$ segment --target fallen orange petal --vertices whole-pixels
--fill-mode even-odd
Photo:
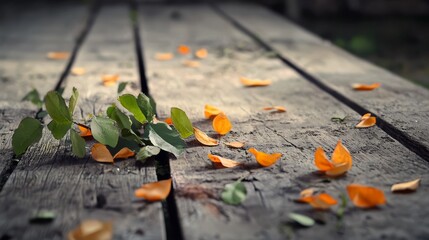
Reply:
[[[109,151],[106,146],[100,143],[95,143],[92,148],[91,151],[91,155],[93,159],[99,162],[113,163],[114,161],[114,159]]]
[[[162,61],[166,61],[170,60],[174,58],[174,55],[171,53],[156,53],[155,56],[155,60]]]
[[[345,162],[348,171],[352,166],[352,157],[350,153],[346,147],[342,144],[341,140],[338,140],[337,144],[332,155],[332,162],[336,165],[338,166],[344,164]]]
[[[300,198],[298,201],[310,204],[313,207],[317,209],[325,210],[330,208],[332,206],[337,204],[337,200],[333,198],[333,197],[326,193],[322,193],[320,194],[314,195]]]
[[[234,141],[236,142],[229,142],[224,144],[228,146],[228,147],[235,148],[243,148],[243,147],[245,143],[241,142],[240,142]]]
[[[254,155],[256,159],[256,160],[261,166],[266,167],[270,166],[277,162],[280,159],[282,155],[281,153],[277,153],[269,154],[259,151],[254,148],[250,148],[248,151]]]
[[[412,181],[400,183],[392,185],[391,190],[393,192],[409,192],[417,190],[418,186],[419,187],[421,179],[417,179]]]
[[[91,132],[90,128],[87,128],[83,126],[79,125],[78,126],[78,127],[80,131],[80,136],[83,137],[90,137],[92,136],[92,132]]]
[[[347,186],[347,190],[349,197],[354,204],[356,206],[360,208],[370,208],[378,206],[386,203],[386,201],[383,191],[373,187],[357,184],[351,184]]]
[[[207,57],[208,56],[208,52],[207,49],[203,48],[200,48],[202,49],[198,49],[195,53],[195,56],[198,58],[203,59]]]
[[[198,68],[200,66],[200,62],[191,60],[185,60],[183,63],[184,66],[192,68]]]
[[[251,87],[260,86],[267,86],[271,84],[272,82],[271,80],[267,80],[251,79],[243,77],[240,77],[240,82],[245,86]]]
[[[78,227],[68,233],[67,238],[69,240],[87,240],[91,239],[98,240],[108,240],[113,239],[113,226],[111,222],[105,222],[97,220],[83,220]]]
[[[204,110],[204,112],[205,118],[209,119],[213,117],[215,117],[219,114],[223,112],[222,111],[216,107],[211,105],[207,105],[206,103]]]
[[[180,45],[177,49],[178,53],[183,54],[181,55],[186,55],[190,53],[191,50],[190,47],[189,47],[185,45]]]
[[[81,67],[75,67],[71,69],[71,74],[77,76],[79,76],[85,74],[86,71],[85,68]]]
[[[365,120],[369,118],[370,116],[371,118],[371,113],[367,113],[363,115],[362,114],[361,120]]]
[[[231,168],[240,165],[240,163],[236,161],[229,159],[221,157],[217,155],[208,154],[208,158],[214,163],[219,163],[223,166],[227,168]]]
[[[68,52],[48,52],[47,57],[47,58],[57,60],[62,60],[67,59],[70,55],[70,53]]]
[[[113,159],[117,159],[117,158],[121,159],[125,159],[131,157],[135,155],[135,152],[134,152],[128,148],[126,147],[124,147],[113,156]]]
[[[112,75],[114,74],[109,74],[107,75],[102,75],[102,81],[105,86],[111,86],[115,84],[119,79],[119,75],[116,74]]]
[[[381,86],[381,84],[379,83],[374,83],[372,84],[354,84],[351,86],[355,89],[353,90],[360,91],[368,91],[373,90]]]
[[[342,164],[334,164],[334,166],[330,169],[325,172],[326,175],[332,177],[336,177],[344,174],[349,170],[347,162]]]
[[[282,106],[273,106],[271,107],[264,107],[263,110],[269,110],[267,111],[272,110],[276,110],[278,112],[286,112],[286,108]]]
[[[354,127],[359,128],[366,128],[374,126],[376,123],[376,117],[371,117],[371,113],[367,113],[361,117],[361,122],[360,122]]]
[[[214,119],[212,125],[214,130],[221,135],[224,135],[228,133],[232,128],[232,124],[224,113],[219,113]]]
[[[204,132],[194,127],[194,133],[195,137],[198,141],[204,145],[209,146],[215,146],[219,144],[218,140],[214,139],[210,137]]]
[[[172,118],[168,117],[170,118],[168,118],[163,121],[169,125],[173,125]]]
[[[300,193],[300,198],[304,198],[310,196],[312,196],[316,190],[313,188],[309,188],[302,190]]]
[[[327,171],[333,168],[334,166],[327,158],[323,148],[319,147],[318,147],[315,152],[315,156],[314,154],[315,160],[315,164],[317,168],[321,171]]]
[[[145,184],[135,191],[135,196],[138,198],[142,198],[148,201],[158,201],[166,199],[171,189],[172,180],[171,178],[169,179],[151,183]]]

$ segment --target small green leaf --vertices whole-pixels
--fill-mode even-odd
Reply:
[[[43,125],[39,121],[33,118],[25,117],[20,123],[18,127],[14,132],[12,139],[12,144],[15,155],[20,155],[24,153],[28,147],[37,142],[41,139],[42,135]]]
[[[301,225],[306,227],[310,227],[314,225],[315,224],[315,220],[307,216],[301,214],[293,213],[289,213],[288,215],[290,219],[300,224]]]
[[[145,123],[147,121],[145,116],[139,106],[137,102],[137,98],[130,94],[123,94],[125,95],[121,95],[118,99],[122,106],[132,113],[137,120],[141,123]]]
[[[59,123],[71,123],[72,121],[72,117],[69,110],[66,105],[65,101],[61,95],[58,92],[54,91],[49,91],[46,96],[44,100],[47,112],[51,117],[54,120]]]
[[[22,100],[23,101],[30,101],[38,107],[41,108],[43,104],[43,101],[42,101],[38,92],[36,89],[34,89],[28,93],[27,94]]]
[[[180,138],[180,134],[176,131],[178,130],[173,129],[165,123],[161,122],[154,124],[150,122],[147,126],[145,130],[149,132],[148,136],[153,145],[158,147],[168,152],[173,153],[177,158],[184,150],[187,144]]]
[[[141,148],[137,154],[136,155],[136,160],[143,161],[144,161],[148,158],[152,156],[158,155],[161,149],[155,146],[146,146],[142,148]]]
[[[130,118],[116,107],[117,106],[113,105],[109,107],[106,112],[107,112],[108,117],[116,121],[120,129],[131,129],[131,127],[132,123]]]
[[[47,210],[39,210],[33,214],[29,220],[32,223],[47,223],[51,222],[55,219],[56,215],[57,214],[53,211]]]
[[[64,137],[69,129],[71,128],[72,124],[71,122],[67,123],[59,123],[54,120],[52,120],[47,126],[50,131],[54,137],[54,138],[58,140]]]
[[[152,108],[153,113],[156,115],[157,112],[156,103],[152,97],[149,97],[150,101],[150,104]]]
[[[346,116],[342,117],[332,117],[331,120],[332,122],[336,122],[341,123],[345,121],[348,116],[347,114]]]
[[[233,205],[237,205],[239,204],[246,199],[247,191],[245,185],[240,181],[242,180],[239,180],[233,183],[227,184],[226,184],[221,196],[222,199],[225,203]]]
[[[90,126],[93,137],[99,142],[103,144],[108,145],[112,147],[116,146],[118,141],[120,130],[116,125],[114,120],[108,118],[102,117],[93,117],[92,121]]]
[[[142,145],[144,144],[138,135],[131,129],[122,129],[121,132],[121,136],[125,139],[136,142],[137,143]]]
[[[152,121],[153,118],[155,114],[154,110],[152,106],[151,99],[144,94],[142,93],[141,93],[138,95],[137,102],[140,109],[143,113],[148,121]]]
[[[74,111],[79,95],[79,94],[78,90],[74,87],[73,88],[73,92],[69,102],[69,111],[72,116],[74,112]]]
[[[64,92],[65,88],[64,87],[60,87],[56,92],[60,95],[62,95]]]
[[[36,116],[37,119],[42,119],[49,114],[47,112],[42,110],[43,111],[39,111]]]
[[[192,124],[184,111],[178,108],[174,107],[172,108],[171,109],[171,116],[174,126],[180,134],[182,138],[186,138],[192,136],[193,134],[193,128]]]
[[[86,152],[85,146],[86,144],[85,140],[74,130],[72,129],[70,132],[70,136],[72,144],[72,151],[74,155],[80,158],[82,158],[85,156]]]
[[[120,82],[118,86],[117,93],[119,94],[124,90],[128,83],[129,82]]]

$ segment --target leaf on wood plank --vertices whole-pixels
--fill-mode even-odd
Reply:
[[[42,135],[43,125],[37,120],[33,118],[27,117],[22,119],[18,127],[14,132],[12,139],[12,145],[14,153],[18,156],[22,154],[26,151],[28,147],[37,142],[41,139]]]
[[[184,111],[176,107],[172,107],[171,110],[171,116],[173,123],[173,124],[176,129],[180,134],[181,137],[185,139],[193,135],[194,133],[193,126],[188,117]]]
[[[360,122],[354,127],[359,128],[366,128],[374,126],[376,123],[376,117],[371,116],[371,113],[366,113],[368,114],[364,114],[361,118],[361,122]]]
[[[80,136],[83,137],[90,137],[92,136],[92,132],[91,132],[90,128],[85,127],[80,125],[78,125],[78,128],[80,132]]]
[[[190,53],[191,51],[190,47],[186,45],[179,45],[177,49],[177,52],[182,55],[186,55]]]
[[[185,150],[186,144],[180,136],[176,129],[171,128],[170,126],[163,122],[159,122],[155,124],[151,123],[147,124],[145,131],[148,131],[148,137],[152,144],[168,152],[173,153],[177,157]]]
[[[420,184],[421,179],[416,179],[416,180],[400,183],[392,185],[391,190],[393,192],[409,192],[416,191]]]
[[[282,106],[271,106],[269,107],[264,107],[263,110],[269,111],[274,110],[278,112],[286,112],[286,108]]]
[[[237,205],[244,201],[245,200],[247,195],[247,191],[245,186],[241,181],[241,179],[233,183],[227,184],[226,184],[224,189],[222,193],[221,192],[221,197],[224,202],[231,205]]]
[[[130,118],[124,113],[120,110],[114,105],[111,105],[106,111],[108,117],[113,120],[117,123],[119,128],[122,129],[126,129],[130,130],[132,125],[132,122]]]
[[[101,78],[104,86],[111,86],[115,84],[119,80],[120,76],[117,74],[105,74],[107,75],[102,75]]]
[[[122,82],[120,83],[119,83],[117,91],[118,95],[119,94],[123,91],[124,91],[126,87],[129,82]]]
[[[133,151],[126,147],[124,147],[113,156],[113,159],[125,159],[131,157],[133,157],[135,155],[134,151]]]
[[[155,103],[152,98],[149,97],[142,93],[140,93],[137,98],[137,103],[140,109],[145,116],[147,120],[148,121],[152,121],[153,118],[156,114],[156,108]]]
[[[118,99],[122,106],[132,113],[136,120],[140,122],[140,123],[144,123],[148,121],[147,120],[140,107],[137,101],[137,98],[131,94],[124,94],[120,96],[119,97]]]
[[[313,207],[317,209],[324,210],[328,209],[332,206],[337,204],[337,200],[333,198],[333,197],[326,193],[319,193],[321,194],[306,196],[307,197],[302,197],[298,200],[301,202],[310,204]]]
[[[220,163],[223,167],[230,168],[235,167],[241,164],[241,163],[238,162],[233,160],[221,157],[217,155],[208,154],[208,158],[214,163]]]
[[[267,153],[259,151],[254,148],[251,148],[247,150],[254,155],[256,159],[256,160],[261,166],[266,167],[270,166],[274,164],[281,158],[282,154],[280,153],[267,154]]]
[[[245,144],[244,142],[232,141],[234,142],[229,142],[225,143],[225,145],[231,148],[243,148]]]
[[[64,99],[58,92],[54,91],[49,91],[46,95],[44,99],[46,109],[51,118],[58,123],[72,123],[72,116],[70,112],[68,107],[67,107]]]
[[[78,227],[73,230],[70,231],[67,236],[68,240],[109,240],[113,239],[113,224],[110,222],[105,222],[97,220],[83,220]]]
[[[266,86],[270,85],[273,82],[270,80],[265,80],[255,79],[251,79],[243,77],[240,77],[240,82],[245,86],[249,87]]]
[[[57,60],[61,60],[68,59],[70,55],[70,53],[68,52],[48,52],[47,54],[47,58],[50,59]]]
[[[62,139],[71,128],[72,127],[72,123],[59,123],[53,120],[47,125],[47,127],[50,131],[55,139],[60,140],[58,139]]]
[[[79,97],[79,93],[77,89],[74,87],[73,86],[72,92],[72,96],[70,97],[69,104],[69,111],[72,116],[73,114]]]
[[[73,67],[71,70],[71,74],[75,76],[80,76],[85,74],[86,72],[85,68],[81,67]]]
[[[156,53],[154,59],[155,57],[155,60],[161,61],[165,61],[172,60],[174,57],[175,56],[171,53]]]
[[[386,200],[383,191],[373,187],[357,184],[351,184],[347,186],[347,190],[349,197],[354,204],[356,206],[360,208],[370,208],[385,204]]]
[[[372,84],[353,84],[352,86],[354,90],[359,91],[370,91],[380,87],[382,85],[379,83],[374,83]]]
[[[133,151],[126,147],[125,147],[121,149],[113,156],[112,155],[105,145],[104,145],[100,143],[95,143],[91,149],[91,155],[93,159],[99,162],[112,163],[114,162],[114,159],[125,159],[134,156],[135,154]]]
[[[232,125],[228,118],[224,113],[219,113],[213,120],[212,125],[214,130],[221,135],[224,135],[228,133],[232,129]]]
[[[55,219],[56,215],[57,214],[53,211],[47,210],[41,210],[34,212],[30,219],[29,218],[30,223],[47,223],[51,222]]]
[[[74,155],[80,158],[82,158],[85,156],[86,152],[86,147],[85,149],[86,144],[85,140],[74,130],[72,129],[70,132],[70,137],[72,145],[72,151]]]
[[[146,184],[142,185],[139,189],[135,190],[135,196],[138,198],[142,198],[148,201],[160,201],[166,199],[170,192],[171,190],[172,180],[171,178],[169,179],[163,180],[156,182]]]
[[[185,60],[184,62],[183,60],[183,65],[186,67],[192,68],[196,68],[200,67],[200,65],[201,63],[197,61],[191,60]]]
[[[159,154],[161,149],[155,146],[146,146],[142,148],[141,148],[137,154],[136,155],[136,160],[143,161],[144,161],[148,158]]]
[[[40,97],[39,92],[35,89],[33,89],[33,90],[26,94],[22,100],[23,101],[30,101],[35,105],[40,108],[43,106],[43,102],[41,98]]]
[[[310,227],[314,225],[315,224],[315,220],[307,216],[301,214],[293,213],[289,213],[288,216],[290,219],[301,225],[305,227]]]
[[[207,105],[206,103],[204,110],[205,119],[206,118],[208,119],[213,118],[220,114],[221,113],[223,113],[223,111],[222,111],[216,107],[211,105]]]
[[[198,141],[204,145],[209,146],[217,146],[219,144],[218,140],[214,139],[210,137],[204,132],[200,130],[199,129],[194,127],[194,133],[195,137]]]
[[[341,140],[339,140],[334,150],[332,157],[332,161],[329,161],[323,149],[324,148],[319,147],[316,149],[314,157],[315,157],[315,164],[318,169],[323,172],[327,175],[332,177],[336,177],[342,175],[352,168],[352,158],[350,153],[346,147],[342,145]]]
[[[208,52],[207,49],[203,48],[200,48],[202,49],[198,49],[195,53],[195,56],[200,59],[203,59],[207,57],[208,56]]]
[[[103,144],[108,145],[112,147],[116,146],[118,141],[120,130],[116,125],[115,121],[111,119],[103,117],[94,117],[91,122],[91,131],[93,135],[94,139]]]

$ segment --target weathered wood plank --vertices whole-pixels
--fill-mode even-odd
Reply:
[[[172,7],[145,5],[141,8],[141,25],[149,85],[161,113],[160,118],[167,117],[171,106],[177,106],[185,110],[195,126],[214,136],[210,121],[204,119],[203,110],[205,104],[212,104],[223,109],[233,122],[233,131],[221,139],[221,143],[236,140],[247,142],[246,148],[254,147],[265,152],[281,152],[285,156],[275,165],[268,168],[259,168],[251,155],[244,150],[230,149],[222,144],[216,147],[203,147],[194,140],[190,140],[185,154],[170,162],[181,224],[186,239],[284,239],[291,235],[301,239],[331,239],[336,237],[351,239],[380,239],[421,238],[429,234],[425,227],[429,222],[425,206],[427,202],[424,198],[429,189],[426,185],[429,164],[376,127],[358,130],[353,127],[359,121],[360,115],[305,80],[281,62],[260,49],[257,45],[206,6],[176,6]],[[389,204],[377,210],[364,211],[354,208],[349,204],[343,221],[338,223],[334,213],[313,211],[310,206],[297,204],[292,201],[303,188],[316,187],[326,190],[337,197],[348,183],[359,183],[373,185],[385,191]],[[354,166],[346,176],[326,182],[323,178],[314,173],[313,156],[316,147],[322,146],[330,153],[340,137],[354,156]],[[162,62],[154,60],[154,53],[174,51],[179,44],[186,44],[195,49],[199,47],[209,48],[209,57],[201,61],[201,68],[186,68],[180,63],[187,57],[177,57],[173,60]],[[248,197],[241,206],[228,206],[218,198],[226,182],[230,183],[244,176],[244,182],[248,191]],[[289,232],[283,228],[289,212],[300,212],[325,221],[326,225],[320,224],[308,229],[299,229]],[[396,195],[389,193],[390,184],[422,176],[423,185],[416,193],[409,195]],[[240,161],[245,165],[234,169],[214,169],[207,158],[209,152]],[[274,84],[264,88],[243,88],[237,79],[242,75],[258,78],[271,78]],[[285,105],[288,113],[274,114],[263,112],[260,108],[272,105]],[[331,122],[331,117],[348,115],[347,120],[343,124]],[[420,224],[414,224],[417,218]]]
[[[141,166],[133,160],[119,161],[113,165],[96,163],[88,154],[83,160],[72,156],[69,137],[60,141],[54,140],[46,131],[41,143],[33,147],[25,154],[0,194],[0,238],[6,236],[16,239],[32,239],[36,236],[41,239],[64,239],[68,231],[76,227],[83,219],[96,219],[114,222],[114,239],[163,239],[164,230],[161,203],[152,204],[134,199],[134,190],[144,183],[156,181],[155,166]],[[103,6],[94,26],[77,57],[75,65],[86,68],[87,72],[84,76],[69,76],[66,82],[64,96],[68,97],[73,86],[80,91],[80,97],[75,115],[84,117],[89,113],[96,113],[107,108],[109,104],[115,101],[117,86],[105,87],[101,84],[101,75],[113,73],[120,75],[123,81],[130,81],[132,86],[126,90],[132,93],[138,92],[139,87],[132,30],[127,4]],[[51,224],[35,224],[28,221],[34,211],[43,209],[55,211],[57,216]],[[88,149],[92,143],[88,142]]]
[[[316,78],[330,89],[357,104],[360,109],[372,112],[386,121],[382,127],[396,136],[402,143],[407,145],[427,160],[429,159],[429,138],[427,138],[429,124],[426,120],[429,116],[429,91],[403,79],[385,70],[359,59],[323,40],[309,33],[292,23],[260,6],[252,5],[242,5],[226,4],[219,7],[236,21],[256,35],[260,39],[269,45],[282,56]],[[364,92],[354,91],[350,85],[357,83],[370,84],[376,82],[383,84],[381,88],[374,91]]]

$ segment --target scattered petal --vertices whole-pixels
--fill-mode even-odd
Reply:
[[[243,77],[240,77],[240,79],[241,83],[245,86],[251,87],[262,86],[267,86],[271,84],[272,82],[271,80],[267,80],[251,79]]]
[[[371,113],[367,113],[363,115],[362,114],[361,120],[365,120],[369,118],[370,116],[371,118]]]
[[[156,53],[154,59],[155,57],[155,60],[161,61],[165,61],[172,60],[174,57],[175,56],[171,53]]]
[[[222,113],[222,111],[216,107],[211,105],[207,105],[206,103],[204,111],[205,118],[210,119],[210,118],[214,118],[215,117],[221,113]]]
[[[349,170],[347,162],[342,164],[335,164],[333,168],[325,172],[326,175],[332,177],[336,177],[340,176],[344,174]]]
[[[204,132],[200,130],[199,129],[194,127],[194,133],[195,137],[198,141],[204,145],[209,146],[215,146],[219,144],[218,140],[214,139],[210,137]]]
[[[185,60],[183,63],[184,66],[192,68],[198,68],[200,66],[200,62],[191,60]]]
[[[48,52],[47,57],[47,58],[55,60],[62,60],[67,59],[70,55],[70,53],[68,52]]]
[[[374,126],[376,123],[376,117],[371,117],[371,113],[367,113],[361,117],[361,122],[354,127],[359,128],[366,128]]]
[[[346,147],[342,144],[341,140],[338,140],[337,144],[332,155],[332,161],[334,164],[335,165],[341,165],[345,163],[347,166],[347,170],[351,169],[352,165],[352,158],[350,153]]]
[[[224,135],[228,133],[232,128],[232,124],[224,113],[219,113],[214,119],[212,125],[214,130],[221,135]]]
[[[370,91],[375,89],[381,86],[381,84],[379,83],[375,83],[371,84],[353,84],[352,86],[354,90],[359,91]]]
[[[125,159],[131,157],[133,157],[135,154],[135,152],[126,147],[125,147],[121,149],[120,150],[120,151],[116,153],[113,157],[113,159]]]
[[[111,86],[115,84],[119,79],[119,75],[116,74],[112,75],[108,74],[110,75],[102,75],[102,81],[104,86]]]
[[[271,107],[264,107],[263,110],[268,110],[266,111],[275,110],[278,112],[286,112],[286,108],[282,106],[273,106]]]
[[[177,49],[177,51],[179,54],[186,55],[190,53],[191,51],[190,47],[185,45],[180,45]]]
[[[393,192],[409,192],[417,190],[418,186],[419,187],[421,179],[417,179],[412,181],[400,183],[392,185],[391,190]]]
[[[163,121],[169,125],[173,125],[172,118],[168,117],[170,118],[168,118]]]
[[[84,220],[77,228],[73,230],[68,233],[68,240],[86,240],[90,239],[99,240],[108,240],[113,239],[113,227],[111,222],[104,222],[97,220]]]
[[[228,147],[235,148],[243,148],[245,144],[244,142],[239,142],[235,141],[233,142],[229,142],[224,144],[227,145]]]
[[[346,147],[342,145],[341,140],[339,140],[333,153],[332,157],[332,161],[329,161],[322,147],[318,147],[315,152],[315,164],[318,169],[323,172],[328,176],[335,177],[345,174],[349,170],[351,169],[352,165],[352,158],[350,153]]]
[[[299,201],[302,202],[310,204],[313,207],[317,209],[325,210],[330,208],[332,206],[337,204],[337,200],[333,198],[333,197],[326,193],[322,193],[320,194],[314,195],[300,198]]]
[[[376,188],[368,186],[356,184],[351,184],[347,186],[347,190],[349,197],[352,201],[354,205],[360,208],[370,208],[378,206],[386,203],[386,201],[383,191],[380,190]]]
[[[169,179],[160,181],[146,184],[142,185],[139,189],[135,190],[135,196],[138,198],[143,198],[148,201],[158,201],[166,199],[169,193],[170,193],[172,180],[171,178]]]
[[[112,163],[114,162],[114,159],[109,151],[106,146],[100,143],[95,143],[92,148],[91,151],[91,155],[93,159],[99,162]]]
[[[259,151],[254,148],[250,148],[248,151],[254,155],[256,159],[256,160],[261,166],[266,167],[270,166],[277,162],[280,159],[282,155],[281,153],[277,153],[269,154]]]
[[[334,167],[333,163],[331,163],[328,159],[323,149],[324,148],[318,147],[315,152],[315,164],[317,168],[321,171],[327,171],[333,168]]]
[[[71,74],[76,76],[80,76],[86,73],[86,72],[85,68],[81,67],[75,67],[71,69]]]
[[[207,49],[203,48],[200,48],[202,49],[198,49],[195,53],[195,56],[198,58],[203,59],[207,57],[208,56],[208,52]]]
[[[309,188],[302,190],[300,193],[300,198],[304,198],[310,196],[311,196],[315,193],[316,189],[314,188]]]
[[[221,157],[217,155],[208,154],[208,158],[214,163],[220,163],[223,167],[230,168],[235,167],[239,165],[240,165],[240,163],[236,161],[229,159]]]
[[[78,125],[79,130],[80,132],[80,136],[83,137],[90,137],[92,136],[92,132],[91,132],[90,128],[85,127],[80,125]]]

